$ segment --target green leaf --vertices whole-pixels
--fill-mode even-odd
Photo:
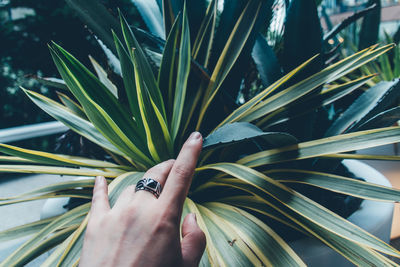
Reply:
[[[268,176],[282,183],[302,183],[326,189],[332,191],[354,196],[360,198],[381,201],[400,202],[400,190],[391,188],[391,187],[382,186],[354,179],[327,173],[303,170],[289,169],[275,169],[269,171],[263,172]]]
[[[11,162],[15,163],[13,162],[20,163],[34,163],[31,161],[23,158],[8,156],[0,156],[0,162]]]
[[[300,143],[296,145],[259,152],[245,157],[239,160],[237,163],[252,167],[281,162],[317,157],[326,155],[351,151],[399,142],[400,140],[400,127],[388,127],[384,128],[357,132],[331,137]]]
[[[117,100],[99,80],[91,73],[78,61],[68,53],[60,47],[54,44],[50,51],[58,69],[61,75],[68,85],[70,89],[81,104],[84,109],[87,116],[98,130],[112,143],[127,155],[134,159],[138,164],[149,165],[153,165],[154,162],[148,157],[144,140],[140,140],[140,135],[133,119],[129,118],[128,113],[124,110],[122,106],[118,104]]]
[[[285,145],[294,144],[298,142],[296,138],[287,133],[271,132],[264,132],[256,126],[250,123],[242,122],[235,122],[237,123],[227,124],[219,128],[206,137],[203,142],[203,150],[212,147],[213,148],[240,142],[253,139],[259,137],[263,137],[263,139],[275,146],[281,146]]]
[[[373,11],[369,12],[363,19],[363,20],[359,34],[358,50],[360,50],[375,44],[378,42],[379,29],[380,25],[381,17],[381,0],[369,0],[367,4],[369,6],[375,4],[376,6]]]
[[[156,1],[154,0],[132,0],[131,2],[135,5],[141,16],[146,25],[152,34],[153,34],[161,38],[165,39],[165,36],[166,32],[164,31],[163,22],[163,18],[158,5]]]
[[[396,80],[391,82],[381,82],[366,91],[352,103],[350,107],[336,120],[332,124],[324,136],[329,136],[336,135],[343,132],[347,132],[357,130],[359,123],[362,123],[378,113],[385,110],[396,98],[400,93],[400,80]]]
[[[66,108],[68,108],[70,112],[81,118],[85,120],[89,120],[84,112],[83,108],[69,97],[63,93],[57,92],[57,95]]]
[[[240,54],[240,53],[244,47],[254,25],[263,2],[258,0],[250,0],[237,21],[233,30],[228,39],[213,71],[210,82],[206,90],[201,109],[198,122],[196,127],[197,131],[199,129],[207,109],[211,103],[229,72],[233,66]]]
[[[318,87],[326,83],[331,82],[340,78],[356,68],[375,58],[388,50],[392,48],[392,46],[386,46],[373,50],[365,50],[346,58],[339,62],[330,66],[306,79],[305,79],[294,85],[268,98],[254,107],[248,110],[238,118],[235,120],[246,121],[252,121],[260,118],[276,110],[289,104],[302,97],[315,91],[317,91]]]
[[[279,65],[278,60],[273,50],[265,39],[261,34],[257,34],[256,41],[255,39],[255,44],[252,51],[252,57],[253,59],[261,79],[263,86],[268,87],[276,81],[282,76],[281,66]]]
[[[182,16],[178,15],[176,19],[168,36],[165,46],[161,63],[158,76],[158,85],[166,101],[166,105],[168,117],[169,122],[171,120],[170,116],[171,116],[173,109],[173,104],[175,92],[176,79],[177,65],[178,58],[176,52],[178,48],[179,33],[179,29],[181,29],[182,21]]]
[[[205,203],[204,206],[209,209],[224,220],[226,225],[228,225],[245,243],[258,258],[263,266],[306,266],[303,262],[284,240],[279,237],[272,229],[254,216],[241,209],[224,204],[214,202],[210,203]],[[236,245],[236,242],[232,242],[232,246]]]
[[[89,57],[89,58],[92,64],[94,69],[95,69],[96,73],[99,78],[100,82],[102,82],[111,93],[117,98],[118,98],[118,96],[117,87],[110,81],[106,72],[95,59],[90,56]]]
[[[58,191],[66,190],[70,190],[80,188],[88,188],[86,187],[92,188],[94,185],[94,179],[85,179],[83,180],[76,180],[64,182],[53,184],[40,188],[18,195],[17,195],[10,197],[4,197],[0,198],[0,201],[4,201],[8,200],[17,199],[25,197],[39,194],[44,193],[50,193]]]
[[[102,147],[119,155],[124,155],[124,153],[119,150],[104,137],[93,125],[93,124],[77,115],[65,107],[54,101],[46,97],[35,92],[23,89],[29,98],[37,105],[48,114],[64,124],[72,130],[76,132],[89,140]]]
[[[195,1],[184,1],[184,5],[186,5],[188,24],[189,27],[190,25],[189,33],[190,31],[190,39],[191,41],[190,45],[193,45],[196,37],[197,36],[203,20],[204,20],[207,8],[207,5],[209,5],[209,1],[207,0],[199,0]]]
[[[237,207],[261,214],[277,221],[282,224],[292,228],[293,229],[304,234],[304,235],[308,235],[308,233],[293,222],[280,212],[270,206],[266,205],[264,202],[250,194],[248,195],[240,195],[229,197],[222,198],[217,200],[219,202],[228,204]],[[220,179],[217,183],[213,183],[210,187],[217,186],[230,186],[235,183],[235,182],[230,180],[235,179],[236,182],[238,182],[236,178],[223,178],[225,179]],[[212,183],[207,183],[203,186],[207,188],[207,185]]]
[[[36,200],[46,199],[53,198],[71,198],[86,199],[90,200],[92,197],[92,190],[85,190],[80,189],[76,190],[66,190],[56,191],[49,193],[42,194],[35,196],[31,197],[27,197],[20,199],[15,199],[3,201],[0,201],[0,206],[4,206],[14,204]]]
[[[285,23],[285,28],[283,36],[283,48],[280,59],[280,62],[283,68],[286,73],[290,71],[303,62],[317,54],[322,53],[322,29],[318,12],[317,7],[314,0],[303,0],[301,1],[291,1],[287,11]],[[300,80],[313,74],[319,71],[323,68],[324,64],[321,57],[319,57],[306,69],[306,73],[300,73],[301,77]]]
[[[217,0],[212,0],[209,5],[207,9],[206,14],[202,22],[200,27],[196,38],[193,43],[192,56],[197,62],[203,66],[208,67],[209,57],[210,59],[211,48],[214,38],[213,38],[215,30],[216,25],[217,9]]]
[[[273,209],[277,212],[279,212],[286,217],[286,221],[290,223],[294,223],[319,239],[324,243],[343,256],[357,266],[378,266],[382,265],[389,266],[397,266],[392,261],[371,249],[367,248],[348,240],[334,234],[305,219],[300,215],[292,211],[279,201],[270,196],[264,195],[264,198],[254,197],[247,198],[245,202],[239,200],[239,205],[244,205],[254,211],[267,216],[266,211]],[[223,182],[218,185],[223,186],[232,186],[253,194],[260,191],[239,180],[234,181],[230,180],[229,184]]]
[[[165,35],[167,36],[169,35],[173,24],[174,24],[175,20],[175,14],[173,6],[173,2],[178,2],[174,0],[162,0],[162,4],[163,8],[162,7],[163,12],[164,28]]]
[[[252,266],[261,265],[261,263],[251,250],[247,246],[245,243],[228,223],[208,209],[204,206],[200,205],[197,205],[198,210],[202,215],[203,220],[207,228],[211,233],[210,237],[219,255],[219,261],[221,261],[217,266]],[[229,245],[230,241],[234,243],[233,245]]]
[[[175,140],[178,134],[179,129],[181,125],[181,121],[183,109],[185,102],[185,98],[187,89],[187,85],[190,69],[191,58],[190,37],[189,27],[188,20],[186,12],[186,4],[183,12],[180,48],[179,49],[179,55],[176,80],[175,90],[174,101],[172,112],[171,129],[172,140]]]
[[[160,89],[159,89],[151,67],[146,57],[145,53],[142,49],[133,33],[130,28],[127,22],[120,12],[120,18],[121,26],[127,49],[132,59],[132,51],[135,50],[137,54],[138,60],[142,63],[141,68],[142,66],[142,73],[143,77],[142,78],[148,89],[150,95],[157,107],[159,108],[164,119],[166,119],[166,115],[164,103]]]
[[[48,164],[53,165],[74,167],[78,166],[85,167],[108,168],[118,168],[119,166],[115,164],[107,162],[90,160],[85,162],[77,160],[72,159],[67,156],[60,155],[44,152],[32,150],[20,148],[18,147],[0,143],[0,152],[10,155],[27,159],[36,163],[43,164]],[[84,158],[81,159],[85,160]]]
[[[50,77],[42,77],[34,76],[32,77],[40,83],[47,86],[53,87],[64,90],[68,90],[68,88],[64,81],[61,79]]]
[[[241,165],[229,163],[218,163],[201,167],[197,170],[203,170],[212,169],[221,171],[239,179],[247,183],[256,188],[258,192],[262,191],[262,195],[259,193],[256,194],[263,199],[265,194],[270,196],[281,202],[287,207],[312,223],[317,225],[325,230],[337,235],[343,238],[364,246],[374,249],[387,254],[399,257],[400,252],[385,243],[362,229],[339,216],[313,201],[266,176],[250,168]]]
[[[82,169],[62,167],[47,166],[31,165],[6,165],[0,164],[0,172],[28,173],[52,174],[68,175],[81,176],[95,176],[116,177],[121,174],[121,171],[103,171],[95,169]]]
[[[200,210],[200,205],[193,202],[190,198],[186,198],[183,209],[188,213],[189,212],[196,214],[197,223],[204,233],[206,237],[207,242],[206,246],[205,251],[201,260],[199,266],[226,266],[226,264],[222,261],[222,257],[219,251],[216,246],[216,244],[211,234],[213,232],[208,227],[205,220],[206,220],[205,216]]]
[[[147,139],[147,146],[153,158],[157,163],[171,158],[173,154],[173,145],[167,124],[158,107],[152,99],[145,82],[143,80],[143,63],[137,55],[136,49],[132,53],[135,73],[136,87],[138,98],[138,102]]]
[[[376,129],[374,128],[388,127],[394,125],[399,119],[400,121],[400,107],[394,107],[394,108],[387,110],[376,115],[359,126],[358,129],[359,131],[363,130]]]
[[[345,83],[333,86],[328,89],[321,92],[317,94],[313,94],[309,96],[306,95],[304,98],[300,98],[298,101],[292,102],[284,106],[268,115],[263,117],[257,124],[265,128],[266,128],[271,124],[275,122],[285,121],[300,117],[310,112],[314,112],[320,107],[328,105],[345,96],[349,94],[355,90],[359,88],[372,79],[376,75],[370,75],[363,77]],[[284,111],[290,111],[290,116]]]
[[[16,265],[21,264],[21,265],[30,260],[32,256],[37,250],[37,243],[41,241],[67,224],[77,218],[86,215],[88,212],[90,207],[90,203],[84,204],[58,217],[45,227],[39,232],[30,239],[23,244],[15,251],[5,259],[2,263],[3,266],[8,266],[11,264]],[[43,252],[47,250],[49,248],[45,248]]]
[[[331,158],[350,159],[369,160],[377,160],[394,161],[398,161],[400,160],[400,156],[380,155],[372,155],[358,154],[342,153],[339,153],[335,154],[330,154],[322,156],[324,158]]]
[[[57,217],[53,217],[41,220],[26,224],[11,228],[0,232],[0,241],[2,242],[20,238],[26,236],[37,233],[39,231],[54,220],[58,218],[60,216],[55,216]]]
[[[316,58],[314,57],[305,62],[301,65],[275,82],[271,85],[242,105],[235,110],[229,115],[228,115],[226,119],[217,126],[217,128],[229,123],[233,122],[238,121],[241,116],[242,116],[248,111],[255,107],[257,104],[277,90],[277,89],[288,81],[296,75],[300,71],[311,62]]]
[[[121,69],[123,79],[124,87],[129,105],[129,107],[134,119],[137,123],[138,127],[143,134],[141,135],[145,136],[144,132],[145,133],[138,103],[136,88],[136,86],[134,66],[129,54],[124,47],[122,43],[118,38],[113,31],[113,35],[119,59],[120,59]]]

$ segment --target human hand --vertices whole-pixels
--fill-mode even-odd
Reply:
[[[109,204],[106,181],[104,177],[96,177],[91,208],[81,255],[80,266],[197,266],[205,249],[206,239],[204,234],[197,224],[195,214],[189,214],[185,217],[182,227],[182,240],[180,240],[179,226],[184,201],[188,193],[194,171],[202,145],[202,136],[195,131],[189,138],[184,145],[176,160],[169,160],[159,164],[150,169],[145,173],[144,177],[156,180],[161,184],[163,189],[158,200],[152,193],[142,190],[135,192],[135,186],[130,186],[122,192],[112,209]]]

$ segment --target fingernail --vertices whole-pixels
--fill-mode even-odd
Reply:
[[[101,176],[96,176],[95,180],[95,184],[98,186],[102,185],[104,181],[104,178]]]
[[[195,213],[191,213],[190,216],[190,220],[193,220],[191,221],[197,224],[197,218]]]
[[[194,132],[190,135],[189,139],[192,140],[196,140],[196,141],[201,139],[202,137],[200,133],[198,132]]]

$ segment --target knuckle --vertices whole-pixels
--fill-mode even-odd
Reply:
[[[175,167],[174,171],[176,175],[180,178],[184,178],[191,177],[193,173],[193,170],[192,170],[186,166],[182,164],[177,164]]]
[[[94,205],[99,202],[106,201],[107,199],[107,195],[105,194],[100,193],[102,192],[96,192],[93,194],[92,201],[92,205]]]
[[[171,220],[164,217],[161,217],[157,224],[156,231],[157,234],[166,233],[171,233],[176,230],[176,224],[172,221]]]

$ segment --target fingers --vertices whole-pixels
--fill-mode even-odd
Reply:
[[[160,199],[169,206],[172,205],[175,210],[181,210],[185,198],[186,198],[189,188],[191,184],[192,178],[202,146],[202,137],[200,133],[194,131],[185,143],[178,156],[170,172],[168,177],[163,191],[161,194]],[[178,215],[180,218],[180,212]]]
[[[108,195],[108,186],[106,180],[103,176],[97,176],[95,179],[95,183],[93,191],[92,203],[91,210],[91,214],[104,213],[110,210],[109,200]]]
[[[170,159],[172,160],[165,161],[151,168],[144,174],[143,178],[150,178],[159,182],[160,184],[163,189],[167,179],[167,178],[175,161],[176,160]],[[136,194],[135,198],[142,199],[140,200],[152,199],[156,199],[156,197],[150,192],[143,190],[141,190],[136,192]]]
[[[136,185],[131,185],[124,190],[119,197],[114,206],[113,209],[123,208],[130,204],[134,201],[150,201],[157,198],[153,194],[147,191],[142,190],[135,192]],[[157,165],[153,167],[146,172],[143,177],[146,178],[151,178],[157,181],[164,187],[165,182],[170,171],[173,165],[175,160],[168,160]]]
[[[183,267],[194,266],[198,266],[205,249],[206,243],[206,239],[205,235],[202,231],[197,224],[196,218],[194,212],[186,216],[183,222],[182,227],[182,236],[181,247],[183,263]]]

